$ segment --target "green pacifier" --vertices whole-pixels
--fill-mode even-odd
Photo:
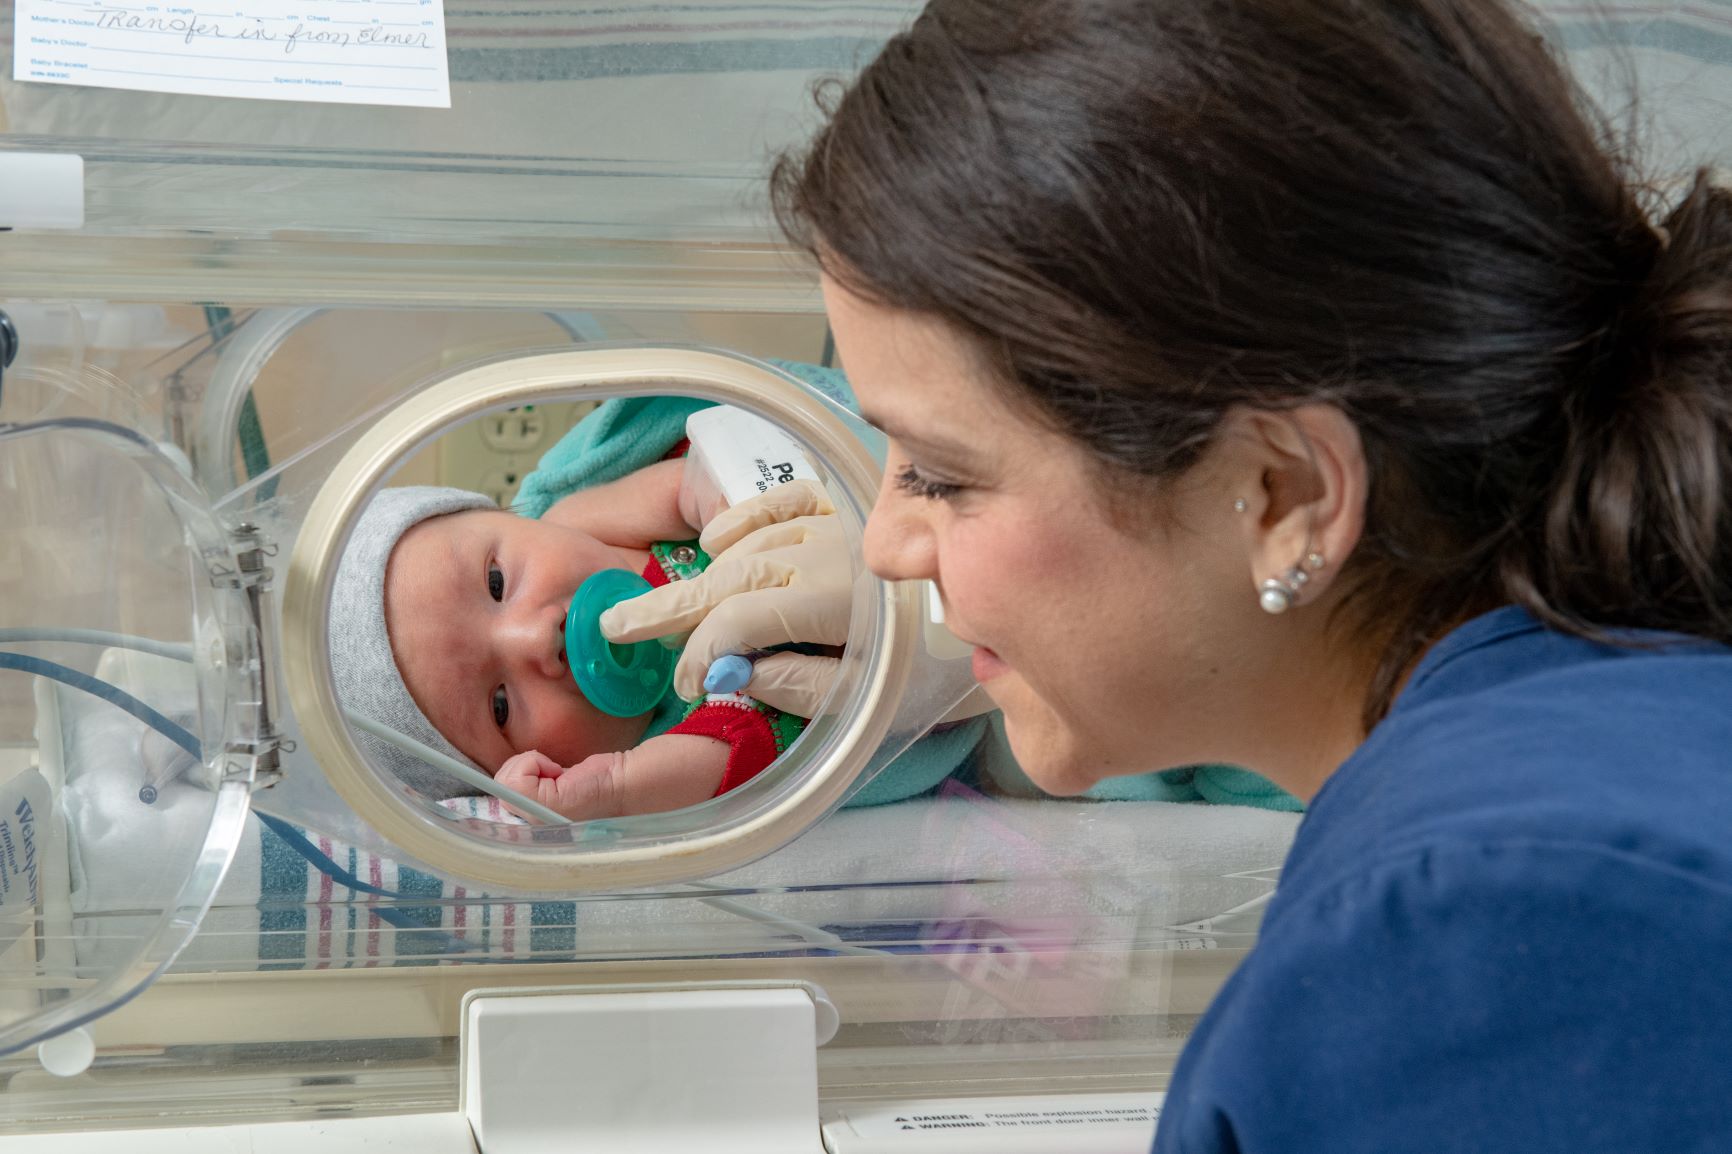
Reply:
[[[606,714],[617,717],[634,717],[652,711],[670,689],[677,655],[653,639],[630,645],[609,643],[601,631],[598,617],[612,606],[653,589],[646,579],[625,569],[608,569],[595,573],[580,586],[570,603],[565,626],[565,645],[570,668],[577,685],[591,703]]]

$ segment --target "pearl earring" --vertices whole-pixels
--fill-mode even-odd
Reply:
[[[1326,559],[1319,553],[1310,550],[1305,556],[1302,567],[1291,567],[1279,577],[1266,579],[1259,587],[1259,605],[1267,614],[1276,615],[1283,613],[1293,606],[1310,578],[1310,573],[1321,570],[1326,564]]]
[[[1277,615],[1285,612],[1292,605],[1293,595],[1278,579],[1271,578],[1263,582],[1259,598],[1260,607],[1268,614]]]
[[[1242,497],[1235,500],[1233,504],[1233,508],[1236,513],[1244,513],[1248,508],[1248,502]]]

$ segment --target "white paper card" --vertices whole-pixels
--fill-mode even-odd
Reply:
[[[191,0],[187,3],[129,0],[15,0],[14,80],[213,96],[342,103],[450,107],[450,94],[442,0]]]

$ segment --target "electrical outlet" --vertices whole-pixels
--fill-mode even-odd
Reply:
[[[492,500],[501,508],[506,508],[515,497],[522,478],[516,471],[497,470],[484,477],[480,483],[478,491]]]
[[[575,424],[595,406],[593,402],[532,405],[488,414],[448,433],[438,441],[436,448],[436,483],[481,492],[503,507],[514,499],[524,477],[535,468],[540,458]]]
[[[479,422],[481,438],[487,446],[498,452],[510,454],[531,450],[538,446],[546,434],[547,424],[545,413],[537,411],[534,405],[514,408],[484,416]]]

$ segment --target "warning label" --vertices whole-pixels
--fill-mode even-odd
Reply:
[[[1056,1147],[1035,1143],[1035,1136],[1044,1134],[1049,1141],[1061,1130],[1080,1137],[1080,1131],[1096,1131],[1111,1144],[1066,1145],[1066,1149],[1145,1151],[1160,1113],[1160,1095],[1109,1094],[1066,1097],[975,1099],[923,1103],[924,1108],[914,1109],[871,1105],[846,1107],[825,1128],[836,1154],[870,1154],[879,1150],[976,1149],[966,1138],[976,1134],[983,1140],[980,1148],[1003,1152],[1040,1149],[1050,1151]],[[910,1141],[924,1135],[936,1140],[941,1134],[964,1140],[953,1143]],[[1029,1146],[1018,1140],[1019,1133],[1028,1135]]]

